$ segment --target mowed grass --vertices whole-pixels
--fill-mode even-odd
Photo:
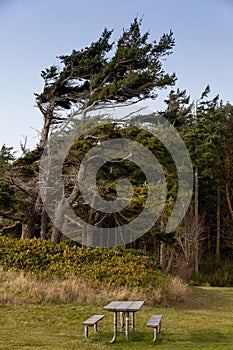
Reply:
[[[193,287],[189,298],[184,302],[172,307],[155,308],[144,306],[136,315],[136,332],[130,334],[131,342],[126,341],[123,334],[119,334],[116,343],[110,344],[113,333],[113,313],[103,311],[103,305],[90,304],[86,305],[76,304],[44,305],[32,304],[18,305],[0,304],[0,349],[8,350],[43,350],[51,350],[80,349],[84,350],[93,349],[141,349],[171,349],[175,350],[188,349],[216,349],[233,350],[233,288],[201,288]],[[94,314],[101,314],[105,314],[105,318],[99,323],[99,332],[94,335],[93,328],[89,329],[89,340],[84,339],[84,331],[82,323],[85,319]],[[145,326],[150,316],[155,313],[163,314],[162,330],[155,344],[152,342],[153,336],[153,330]]]

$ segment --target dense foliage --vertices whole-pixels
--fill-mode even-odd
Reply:
[[[140,250],[120,248],[104,249],[100,249],[82,248],[75,245],[70,245],[65,242],[55,245],[48,241],[43,241],[39,239],[23,240],[16,240],[6,237],[0,237],[0,264],[4,270],[22,271],[29,272],[38,277],[56,277],[65,278],[71,275],[80,277],[88,281],[93,287],[98,286],[103,283],[112,287],[128,286],[129,287],[143,287],[154,286],[165,276],[158,261],[152,256]]]

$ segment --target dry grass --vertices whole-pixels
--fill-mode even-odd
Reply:
[[[5,272],[1,272],[0,303],[12,303],[16,304],[27,303],[71,303],[75,302],[78,303],[95,303],[99,304],[101,301],[101,295],[87,285],[88,284],[76,277],[69,278],[64,280],[55,279],[45,280],[40,280],[25,273]]]
[[[130,300],[141,299],[145,300],[147,305],[153,306],[154,304],[169,305],[175,302],[184,300],[187,295],[187,288],[181,280],[171,277],[166,280],[161,282],[161,286],[156,289],[149,287],[143,290],[135,289],[131,289],[124,287],[114,289],[107,286],[103,286],[96,289],[92,288],[87,282],[75,276],[71,276],[66,279],[60,279],[56,278],[50,279],[38,279],[29,274],[22,273],[18,273],[11,271],[0,271],[0,303],[20,304],[49,303],[71,303],[88,304],[93,303],[97,305],[101,305],[113,299],[122,300]]]

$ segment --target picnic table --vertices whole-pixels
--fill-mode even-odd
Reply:
[[[129,329],[131,324],[131,326],[133,331],[135,331],[135,313],[140,310],[144,303],[144,301],[113,301],[104,307],[104,310],[112,312],[114,312],[114,334],[111,343],[115,342],[117,337],[117,333],[125,333],[126,340],[129,340]],[[118,330],[118,316],[119,314],[120,323],[120,327]],[[131,314],[131,323],[130,320],[130,312]]]

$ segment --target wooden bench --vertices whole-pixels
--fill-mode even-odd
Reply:
[[[160,333],[161,329],[161,325],[162,315],[152,315],[149,320],[147,324],[147,327],[154,328],[154,337],[153,341],[156,341],[157,337],[157,333]]]
[[[97,332],[97,324],[100,320],[104,318],[104,315],[93,315],[93,316],[84,321],[83,323],[85,331],[85,336],[87,340],[88,338],[88,328],[89,326],[93,326],[94,327],[94,331]]]

